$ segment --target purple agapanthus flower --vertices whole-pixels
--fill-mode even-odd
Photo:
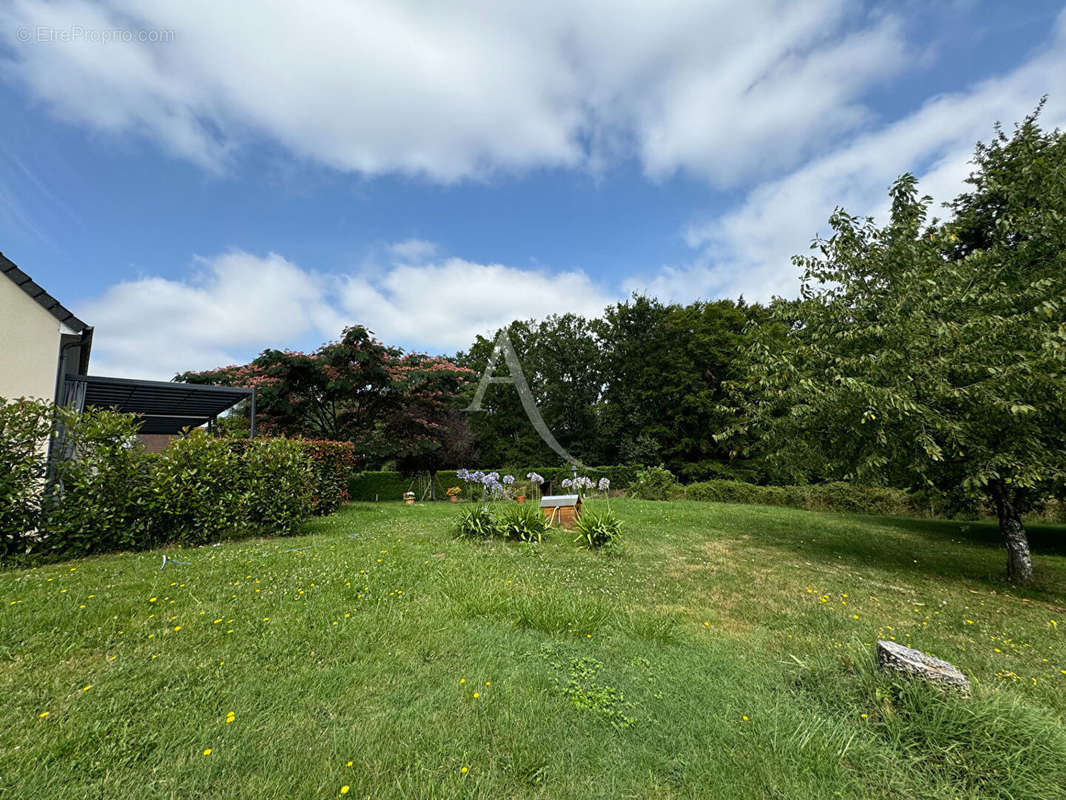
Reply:
[[[501,482],[505,485],[512,485],[516,479],[511,475],[504,475]]]
[[[526,474],[526,478],[538,486],[544,483],[544,478],[537,473],[531,472]]]
[[[599,480],[598,485],[598,489],[601,491],[605,491],[609,490],[610,486],[610,482],[608,478],[604,477]]]

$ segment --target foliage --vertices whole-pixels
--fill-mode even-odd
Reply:
[[[158,534],[152,512],[152,461],[137,440],[138,422],[132,415],[97,409],[88,409],[80,415],[68,409],[58,409],[56,413],[60,424],[59,447],[71,457],[56,459],[54,484],[46,494],[42,525],[48,533],[42,544],[49,552],[67,557],[143,546]]]
[[[349,482],[357,462],[354,445],[350,442],[300,439],[295,440],[311,460],[314,473],[314,490],[310,502],[311,514],[320,516],[332,513],[348,500]]]
[[[617,546],[621,541],[621,530],[622,524],[608,504],[601,509],[591,508],[585,503],[575,524],[577,535],[575,542],[586,549],[597,549],[607,546]]]
[[[447,359],[406,352],[381,344],[362,325],[347,328],[340,340],[324,344],[312,353],[267,349],[249,364],[181,374],[177,378],[186,382],[256,387],[257,391],[257,425],[265,433],[352,442],[361,458],[372,461],[390,458],[419,460],[440,449],[440,437],[451,412],[451,402],[470,373]]]
[[[539,507],[532,503],[515,503],[505,505],[499,516],[499,527],[503,538],[523,542],[541,542],[544,534],[548,528],[547,520]]]
[[[302,441],[277,438],[255,439],[243,455],[243,475],[247,494],[243,499],[248,517],[248,522],[261,532],[270,535],[287,535],[295,533],[314,508],[313,500],[318,490],[316,484],[317,468]]]
[[[224,440],[212,437],[205,431],[197,429],[182,437],[174,439],[153,465],[150,492],[150,509],[153,520],[153,533],[157,541],[172,541],[185,545],[201,545],[241,534],[249,511],[241,459]]]
[[[927,219],[929,198],[918,198],[916,179],[906,174],[893,185],[891,218],[883,228],[839,210],[831,217],[832,237],[815,242],[816,254],[795,259],[804,270],[801,300],[774,304],[773,316],[791,331],[784,342],[758,341],[752,349],[752,372],[741,388],[752,391],[747,418],[728,432],[764,440],[781,469],[802,478],[813,474],[955,492],[987,500],[997,508],[1008,551],[1008,575],[1024,582],[1031,571],[1020,515],[1043,497],[1061,492],[1066,473],[1066,211],[1066,136],[1040,131],[1033,114],[1009,137],[999,131],[991,145],[978,145],[970,191],[952,203],[953,220],[943,223]]]
[[[24,534],[36,528],[40,512],[40,502],[46,475],[46,443],[52,424],[51,405],[44,402],[24,399],[5,401],[0,397],[0,560],[25,549]]]
[[[350,499],[357,501],[398,501],[411,484],[411,477],[399,471],[391,470],[376,471],[366,470],[352,475],[348,484]],[[534,469],[513,466],[491,470],[500,474],[525,475],[532,473],[542,478],[541,493],[546,494],[560,491],[562,481],[570,478],[570,467],[538,467]],[[640,467],[631,465],[589,467],[589,472],[598,479],[604,476],[609,479],[611,489],[627,489],[635,479]],[[438,470],[436,477],[441,486],[445,487],[462,482],[457,470]],[[476,492],[471,495],[467,495],[477,500],[481,495]],[[469,484],[470,488],[476,489],[481,484]]]
[[[486,539],[494,537],[500,534],[500,526],[488,506],[481,503],[476,503],[461,508],[453,528],[453,533],[459,538],[474,539]]]
[[[757,505],[784,506],[808,510],[891,515],[929,515],[928,509],[922,505],[922,501],[903,490],[875,487],[867,487],[841,482],[832,482],[824,484],[787,486],[763,486],[735,481],[715,480],[690,484],[681,488],[676,495],[679,499]]]
[[[637,472],[636,479],[630,487],[630,494],[635,497],[651,500],[666,500],[671,498],[678,488],[677,480],[673,474],[661,464],[656,467],[651,467]]]

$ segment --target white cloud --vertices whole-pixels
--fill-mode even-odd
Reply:
[[[907,170],[919,175],[921,192],[935,197],[939,217],[947,214],[938,206],[963,191],[975,142],[992,138],[992,123],[998,119],[1008,128],[1031,112],[1042,95],[1051,93],[1040,124],[1048,128],[1066,125],[1066,15],[1063,11],[1048,46],[1013,72],[978,84],[963,92],[931,98],[918,110],[890,124],[858,137],[831,153],[812,160],[783,177],[757,185],[735,209],[686,231],[687,242],[701,252],[692,264],[665,268],[648,278],[630,277],[626,287],[686,302],[698,297],[743,295],[750,300],[765,300],[775,294],[793,297],[798,289],[799,270],[790,264],[791,255],[804,253],[815,234],[825,230],[827,219],[837,205],[851,213],[883,218],[889,206],[887,191],[893,180]]]
[[[127,377],[168,379],[180,371],[215,367],[240,362],[265,347],[284,348],[311,333],[324,339],[337,333],[344,323],[329,304],[327,279],[304,270],[273,253],[262,258],[239,250],[208,259],[196,259],[197,271],[185,281],[146,277],[113,285],[102,296],[79,307],[79,312],[95,328],[91,373]]]
[[[374,277],[325,275],[306,270],[274,253],[261,257],[240,250],[196,260],[194,273],[182,281],[149,276],[111,286],[102,296],[78,306],[78,313],[95,327],[91,373],[124,377],[168,379],[178,372],[245,362],[264,348],[311,348],[338,335],[346,324],[363,323],[387,344],[445,354],[469,347],[477,334],[487,335],[513,320],[569,312],[597,316],[613,298],[583,273],[519,269],[497,264],[479,264],[456,258],[420,260],[415,257],[432,255],[436,248],[430,242],[406,242],[390,248],[400,253],[393,262],[372,270]]]
[[[789,165],[843,134],[869,115],[860,100],[864,90],[909,64],[898,26],[890,16],[867,16],[845,0],[753,0],[742,5],[701,0],[501,3],[476,0],[432,4],[410,0],[283,2],[195,0],[15,0],[0,11],[0,39],[13,55],[1,62],[8,75],[63,118],[114,134],[135,133],[157,141],[170,152],[214,169],[225,169],[229,159],[259,137],[281,144],[299,158],[366,175],[397,171],[446,181],[504,170],[600,164],[613,155],[637,154],[653,176],[686,169],[724,184]],[[168,42],[90,42],[88,32],[109,30],[173,31]],[[36,42],[39,28],[69,33],[75,25],[84,32],[78,42]]]
[[[615,297],[599,287],[584,272],[556,272],[521,269],[495,264],[477,264],[458,258],[448,258],[441,261],[416,264],[398,263],[373,279],[349,277],[340,293],[340,303],[353,319],[364,320],[386,343],[407,342],[418,348],[436,351],[451,351],[468,348],[477,334],[488,335],[515,319],[542,318],[550,314],[571,312],[588,316],[598,316]]]

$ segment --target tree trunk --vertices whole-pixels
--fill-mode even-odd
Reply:
[[[1032,563],[1027,535],[1015,503],[1015,491],[1001,481],[996,481],[989,485],[995,507],[1001,532],[1008,555],[1007,572],[1009,580],[1016,582],[1026,582],[1032,579]]]

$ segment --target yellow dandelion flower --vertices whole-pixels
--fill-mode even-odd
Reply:
[[[860,714],[860,718],[865,719],[869,718],[867,717],[869,716],[865,713],[861,713],[863,714]]]
[[[465,684],[465,678],[461,678],[459,682],[461,684]]]
[[[181,626],[179,625],[177,626],[175,626],[173,630],[176,632],[181,630]]]
[[[748,716],[744,715],[746,716],[742,716],[742,720],[745,721],[750,721]]]
[[[92,687],[92,685],[91,684],[84,686],[82,689],[83,692],[90,690]]]
[[[150,603],[153,603],[157,601],[157,599],[156,597],[152,597],[148,599]]]
[[[203,750],[203,756],[207,756],[211,755],[212,751],[212,749],[211,748],[207,748]]]
[[[44,718],[48,717],[50,715],[50,711],[43,711],[45,712],[41,712],[38,716],[43,719]]]
[[[466,774],[468,771],[468,767],[466,766],[462,766],[460,770],[461,774]]]
[[[473,694],[473,698],[476,699],[480,697],[479,693],[478,692],[474,692]]]
[[[486,681],[485,684],[486,687],[491,686],[491,682],[490,681]]]
[[[343,785],[340,789],[340,793],[341,795],[345,795],[350,791],[350,787],[347,785]]]
[[[348,767],[352,767],[353,765],[353,761],[348,761],[346,765]]]

